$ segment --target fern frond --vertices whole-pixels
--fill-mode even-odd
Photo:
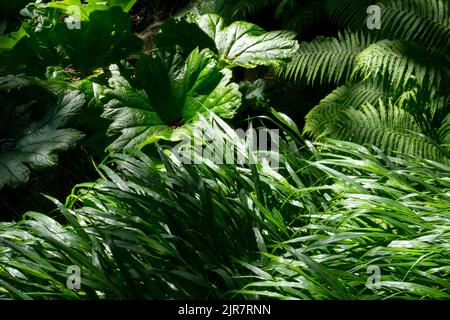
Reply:
[[[439,131],[439,135],[440,141],[444,148],[449,152],[450,152],[450,114],[448,114],[446,118],[445,118],[441,127]]]
[[[320,102],[317,106],[310,111],[306,117],[306,121],[304,129],[304,133],[308,134],[319,140],[322,136],[326,136],[330,133],[327,131],[328,123],[331,123],[343,115],[339,114],[349,108],[358,108],[367,103],[374,104],[378,102],[379,100],[386,101],[390,96],[389,92],[385,91],[384,86],[376,81],[367,80],[356,84],[347,84],[337,88],[323,99]]]
[[[406,11],[412,12],[433,22],[441,24],[444,26],[450,26],[450,5],[448,1],[440,0],[380,0],[380,6],[391,9],[402,9]]]
[[[303,133],[311,137],[316,140],[320,140],[325,137],[333,137],[333,130],[330,131],[330,124],[337,119],[342,117],[342,114],[346,107],[338,103],[330,102],[328,103],[322,103],[315,107],[309,112],[305,118],[305,124],[304,128]]]
[[[315,139],[321,139],[325,137],[350,141],[356,143],[373,145],[390,154],[405,154],[440,161],[444,163],[450,163],[449,159],[446,154],[439,145],[421,132],[421,128],[415,120],[414,117],[403,109],[390,103],[386,104],[380,101],[378,107],[367,104],[359,110],[349,107],[340,107],[336,104],[326,105],[320,105],[311,111],[307,118],[307,124],[305,127],[305,133],[311,133]],[[315,132],[325,132],[320,135],[314,135]],[[319,124],[322,128],[318,128]]]
[[[373,79],[369,79],[355,84],[347,84],[337,88],[319,103],[322,104],[339,103],[337,104],[352,106],[356,108],[366,103],[375,104],[380,100],[387,101],[388,98],[392,96],[392,93],[386,90],[386,89],[382,84],[377,81]]]
[[[450,10],[448,1],[444,0],[382,0],[377,2],[368,0],[328,0],[326,4],[326,11],[331,20],[338,24],[342,28],[349,29],[353,31],[366,30],[367,8],[371,5],[375,4],[380,6],[382,23],[381,30],[384,35],[390,39],[400,39],[417,42],[424,46],[428,49],[432,47],[439,48],[444,52],[449,51],[450,27]]]
[[[433,97],[431,99],[427,104],[426,107],[430,110],[430,114],[432,119],[435,119],[440,123],[438,124],[442,124],[444,120],[443,120],[450,112],[450,95],[445,96]]]
[[[397,89],[404,87],[410,79],[415,79],[420,86],[427,89],[434,87],[440,88],[442,82],[448,86],[450,71],[445,65],[436,64],[436,61],[441,61],[438,56],[434,57],[422,47],[414,43],[400,40],[383,40],[371,45],[356,56],[355,72],[354,75],[359,73],[365,78],[384,77],[389,80],[390,85]]]
[[[367,8],[375,3],[371,0],[328,0],[325,7],[328,15],[332,21],[336,23],[341,27],[349,29],[354,31],[361,30],[366,27]]]
[[[372,42],[371,36],[360,33],[355,33],[345,32],[336,38],[319,37],[311,42],[305,42],[301,43],[298,51],[291,61],[276,70],[276,74],[280,77],[296,82],[304,79],[311,84],[319,80],[321,83],[325,82],[337,83],[349,80],[352,71],[356,62],[356,56]]]
[[[442,0],[384,0],[379,3],[382,10],[382,30],[384,34],[392,39],[398,38],[419,43],[428,49],[432,47],[440,48],[444,52],[449,51],[450,27],[450,15],[449,2]]]

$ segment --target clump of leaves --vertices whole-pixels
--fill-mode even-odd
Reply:
[[[448,51],[450,30],[450,8],[447,1],[437,0],[424,0],[404,1],[382,0],[375,3],[384,11],[380,30],[369,30],[366,25],[368,1],[344,1],[324,0],[321,6],[325,14],[346,31],[338,33],[337,37],[318,37],[310,42],[301,42],[299,49],[290,62],[277,68],[277,74],[282,78],[306,85],[317,87],[323,84],[339,84],[340,86],[321,101],[308,115],[304,132],[316,140],[324,137],[374,145],[389,154],[408,153],[446,163],[449,161],[448,134],[450,67]],[[305,1],[312,4],[319,1]]]
[[[411,157],[388,157],[375,147],[371,149],[352,143],[337,140],[315,145],[318,149],[309,163],[311,167],[327,174],[312,187],[298,190],[299,195],[306,192],[319,192],[324,195],[324,208],[315,213],[299,213],[298,219],[310,218],[309,223],[294,228],[291,238],[274,246],[271,252],[262,254],[269,260],[263,267],[247,266],[254,275],[254,280],[240,292],[250,297],[289,299],[360,299],[364,300],[385,299],[448,299],[450,295],[449,268],[450,256],[447,249],[450,239],[449,229],[450,215],[449,180],[450,167],[435,161],[415,159]],[[298,161],[293,156],[290,161]]]
[[[43,6],[39,6],[35,9],[30,9],[30,18],[23,24],[23,30],[27,33],[14,46],[2,54],[2,58],[5,62],[2,73],[18,73],[23,72],[29,75],[43,76],[48,66],[59,66],[64,69],[68,67],[74,68],[84,74],[91,74],[95,69],[109,66],[113,63],[117,63],[122,59],[127,57],[130,53],[139,51],[142,47],[142,42],[131,30],[131,19],[120,7],[115,6],[109,9],[98,10],[94,11],[97,7],[90,8],[87,12],[82,11],[87,17],[83,15],[79,27],[69,27],[64,20],[66,13],[59,6],[68,7],[58,2]]]
[[[281,31],[266,32],[255,25],[241,21],[225,27],[223,19],[215,14],[214,15],[192,16],[186,19],[170,19],[162,25],[161,33],[154,39],[159,48],[149,55],[141,55],[135,69],[131,74],[124,73],[129,81],[121,81],[112,80],[113,90],[108,90],[105,99],[107,103],[103,116],[113,121],[109,129],[110,134],[122,133],[109,148],[113,150],[134,147],[141,147],[161,139],[176,141],[181,140],[183,130],[180,126],[196,119],[197,112],[212,111],[224,118],[232,118],[242,104],[239,86],[231,81],[233,75],[229,69],[237,66],[251,68],[261,65],[277,65],[289,59],[297,48],[297,43],[294,39],[295,33]]]
[[[237,84],[231,82],[231,70],[218,68],[218,62],[207,48],[202,51],[195,49],[184,62],[180,54],[157,52],[152,55],[142,57],[136,69],[136,76],[144,90],[137,90],[118,74],[110,82],[113,89],[105,92],[107,102],[103,116],[113,121],[109,129],[112,134],[119,133],[121,134],[109,148],[115,150],[137,146],[142,147],[159,139],[176,140],[182,139],[179,127],[195,119],[198,112],[212,111],[223,117],[232,117],[236,111],[240,107],[241,97]]]
[[[448,242],[449,238],[449,167],[434,161],[388,157],[377,149],[369,149],[353,143],[333,141],[299,150],[292,142],[296,135],[285,132],[287,139],[279,139],[280,164],[277,172],[265,161],[252,164],[247,160],[258,156],[257,152],[246,153],[249,142],[237,137],[232,128],[219,118],[200,118],[198,125],[205,129],[214,144],[224,139],[245,160],[242,164],[216,165],[193,147],[196,165],[184,164],[168,151],[160,153],[163,167],[157,165],[141,152],[135,151],[113,155],[102,167],[102,178],[96,182],[79,185],[64,205],[57,205],[66,220],[62,223],[35,212],[27,213],[23,222],[15,224],[0,224],[0,297],[24,299],[97,299],[132,298],[155,299],[217,298],[348,299],[445,299],[450,297]],[[67,266],[79,265],[82,274],[80,291],[73,291],[66,288]],[[380,282],[370,287],[368,266],[377,266],[381,271]],[[285,116],[278,114],[277,118],[293,131],[298,131]]]
[[[181,46],[186,53],[198,46],[211,49],[216,53],[221,64],[225,67],[231,68],[239,66],[246,68],[253,68],[260,65],[269,66],[278,65],[289,60],[298,49],[298,43],[295,39],[296,35],[294,32],[286,31],[273,31],[267,32],[261,28],[254,24],[243,21],[237,21],[227,27],[223,18],[218,15],[211,14],[201,15],[202,16],[190,15],[183,20],[178,20],[172,19],[163,24],[161,32],[155,39],[155,43],[161,48],[168,47]],[[193,34],[199,42],[193,43]]]
[[[79,91],[67,90],[60,90],[54,97],[49,91],[45,90],[23,78],[16,77],[15,85],[12,76],[5,79],[0,77],[0,99],[1,103],[0,116],[0,189],[6,185],[15,187],[28,181],[30,168],[39,169],[57,164],[56,151],[61,151],[71,147],[83,136],[78,130],[63,128],[67,123],[81,108],[85,102],[84,97]]]

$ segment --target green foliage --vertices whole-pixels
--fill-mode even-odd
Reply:
[[[277,70],[278,75],[294,81],[304,81],[313,84],[317,81],[323,82],[340,83],[350,80],[352,75],[360,74],[365,78],[387,78],[394,89],[404,85],[413,77],[422,86],[429,84],[428,90],[432,87],[439,88],[442,82],[448,86],[450,72],[447,66],[448,57],[437,52],[428,52],[419,45],[404,41],[396,41],[384,40],[373,43],[372,37],[363,33],[346,33],[339,34],[338,38],[330,38],[318,37],[310,43],[301,43],[299,51],[288,64]],[[437,66],[436,61],[443,62]]]
[[[421,132],[421,128],[412,115],[407,112],[403,109],[390,103],[386,105],[380,101],[379,105],[375,107],[369,104],[365,105],[358,110],[333,103],[329,104],[322,104],[311,111],[307,117],[307,124],[304,132],[308,132],[318,137],[330,137],[336,139],[352,141],[358,143],[366,143],[377,147],[388,152],[400,153],[406,155],[413,155],[429,159],[433,159],[449,164],[447,152],[440,148],[438,144]]]
[[[325,81],[335,83],[340,83],[349,80],[356,63],[356,58],[358,54],[372,42],[371,36],[367,36],[362,33],[354,33],[344,32],[343,34],[339,34],[338,38],[333,38],[319,37],[310,43],[305,42],[301,43],[298,51],[294,56],[291,61],[277,70],[277,74],[282,77],[295,81],[305,80],[308,83],[313,83],[319,80],[321,83]]]
[[[77,130],[63,128],[70,119],[78,112],[85,102],[83,95],[76,91],[62,91],[55,100],[49,99],[47,94],[42,98],[34,94],[35,101],[31,99],[20,102],[8,101],[6,96],[0,95],[0,100],[4,103],[0,111],[0,135],[6,138],[0,139],[0,190],[6,185],[15,187],[28,181],[31,169],[40,169],[57,164],[56,152],[65,150],[73,146],[83,135]],[[37,91],[36,87],[30,89]],[[46,102],[49,105],[41,105]]]
[[[258,65],[277,65],[289,58],[297,49],[297,44],[294,39],[296,34],[286,31],[277,31],[267,32],[253,24],[240,21],[225,27],[224,21],[220,16],[214,15],[204,15],[199,17],[196,21],[203,30],[215,41],[220,60],[225,62],[228,66],[239,66],[247,68],[255,67]]]
[[[330,183],[326,186],[318,186],[314,189],[331,195],[327,209],[314,215],[300,214],[299,219],[310,217],[310,223],[295,228],[295,234],[288,240],[275,246],[272,251],[263,255],[269,260],[263,267],[248,267],[254,274],[254,281],[240,291],[250,297],[286,299],[359,299],[363,300],[386,299],[449,299],[448,269],[449,257],[446,247],[449,240],[447,229],[449,214],[448,181],[449,167],[436,162],[385,157],[377,148],[375,154],[370,150],[352,143],[333,141],[322,146],[323,150],[317,153],[310,165],[327,173]],[[379,267],[381,280],[377,287],[367,278],[374,272],[368,267]]]
[[[182,53],[186,56],[195,49],[198,48],[201,50],[206,49],[215,50],[215,45],[214,40],[207,34],[194,22],[189,22],[185,19],[180,19],[170,18],[161,25],[161,31],[155,36],[154,41],[156,45],[159,49],[166,49],[173,50],[174,47],[179,46],[183,49]]]
[[[29,18],[24,23],[22,28],[16,33],[4,36],[1,48],[10,49],[2,53],[5,64],[0,70],[4,74],[25,72],[29,75],[43,76],[48,66],[59,66],[63,68],[75,68],[78,72],[91,73],[97,68],[106,67],[110,64],[118,62],[133,52],[140,50],[143,42],[131,32],[131,21],[129,16],[118,7],[113,7],[109,9],[102,4],[102,10],[97,10],[96,4],[92,9],[90,5],[86,7],[80,4],[81,8],[89,8],[85,14],[90,14],[86,17],[81,16],[80,28],[70,29],[64,21],[65,11],[69,5],[74,5],[77,1],[53,2],[46,5],[38,5],[35,9],[32,5],[28,10]]]
[[[382,16],[381,30],[368,30],[366,26],[366,8],[373,3],[365,1],[330,1],[324,5],[327,16],[341,27],[349,29],[335,38],[318,37],[311,42],[302,42],[298,51],[291,61],[275,70],[279,77],[295,82],[316,86],[324,84],[337,84],[341,85],[312,110],[307,117],[305,132],[316,138],[330,137],[365,143],[373,143],[387,152],[411,152],[415,154],[444,162],[448,161],[448,148],[442,133],[446,127],[443,121],[449,112],[440,101],[447,101],[450,82],[450,68],[448,52],[448,42],[450,29],[449,6],[441,0],[428,0],[380,1]],[[386,113],[393,117],[391,124],[387,124]],[[388,98],[392,98],[397,106],[391,106]],[[384,101],[378,105],[378,99]],[[400,112],[403,116],[395,117]],[[352,106],[358,111],[353,112]],[[367,102],[371,106],[364,106]]]
[[[267,96],[266,87],[266,82],[262,79],[258,79],[252,83],[248,81],[242,81],[239,86],[239,90],[242,92],[243,98],[243,107],[249,107],[257,109],[265,109],[269,108],[270,104],[269,99]]]
[[[297,43],[295,39],[295,33],[287,31],[275,31],[267,32],[255,25],[244,21],[237,21],[226,27],[223,18],[217,15],[208,14],[199,16],[195,15],[188,16],[188,22],[181,21],[177,22],[171,20],[162,26],[162,32],[156,39],[156,44],[164,46],[172,46],[179,45],[188,52],[197,45],[201,48],[208,48],[215,51],[218,55],[220,62],[225,66],[230,68],[239,66],[246,68],[253,68],[259,65],[272,66],[277,65],[289,59],[297,49]],[[192,36],[198,35],[198,43],[193,44]],[[190,33],[189,37],[182,36]],[[199,28],[205,33],[201,34]]]
[[[3,55],[6,62],[1,71],[6,74],[11,73],[25,72],[29,75],[44,76],[47,66],[60,66],[64,69],[71,67],[82,73],[92,73],[96,68],[105,67],[126,57],[131,53],[141,49],[142,43],[131,31],[131,21],[128,15],[116,6],[108,10],[90,12],[89,19],[82,21],[79,29],[69,29],[62,19],[46,21],[55,15],[62,17],[64,13],[55,13],[54,9],[45,7],[40,9],[31,20],[24,24],[24,28],[28,35],[20,39],[11,50],[6,51]],[[44,20],[47,26],[43,27],[35,24],[33,19]]]
[[[0,4],[0,35],[7,33],[12,32],[17,29],[18,20],[17,17],[21,9],[25,7],[29,3],[33,0],[16,0],[14,1],[2,1]],[[0,41],[1,44],[1,38]]]
[[[450,113],[443,121],[442,127],[441,127],[439,131],[440,139],[442,143],[442,145],[446,147],[446,148],[450,148]]]
[[[26,34],[26,33],[22,26],[20,29],[14,32],[8,33],[9,34],[0,35],[0,52],[3,50],[8,50],[13,48]]]
[[[84,1],[78,0],[59,0],[57,1],[50,1],[48,4],[38,5],[37,8],[53,8],[66,13],[71,6],[75,6],[79,8],[81,12],[81,17],[82,21],[88,21],[91,13],[98,11],[110,10],[114,7],[119,7],[125,12],[131,11],[131,9],[138,0],[105,0],[107,1],[91,0]]]
[[[110,147],[111,151],[124,148],[141,147],[162,139],[176,141],[182,139],[183,125],[195,119],[197,112],[212,111],[224,118],[232,118],[241,105],[241,95],[237,84],[231,82],[232,72],[227,69],[238,66],[252,68],[261,65],[275,65],[288,58],[290,54],[296,50],[296,41],[290,40],[294,35],[288,32],[266,32],[255,25],[240,21],[225,28],[223,19],[216,15],[193,16],[187,20],[170,19],[162,25],[161,32],[154,40],[159,49],[149,55],[141,55],[135,69],[127,78],[131,81],[112,81],[114,89],[108,91],[104,99],[106,103],[104,117],[113,121],[108,131],[112,134],[121,134]],[[142,88],[145,94],[137,89]],[[193,34],[198,36],[193,40]]]
[[[367,79],[367,80],[352,84],[350,83],[337,88],[320,102],[320,104],[330,104],[334,103],[342,105],[358,107],[367,102],[373,105],[375,105],[378,101],[380,99],[386,102],[388,97],[394,97],[393,93],[385,88],[382,83],[380,83],[372,79]]]
[[[239,168],[223,167],[220,171],[217,167],[202,166],[198,167],[182,166],[164,156],[165,170],[161,170],[144,154],[135,152],[127,155],[116,154],[103,168],[105,178],[93,184],[80,185],[74,199],[81,209],[58,207],[73,226],[65,227],[52,219],[36,213],[29,213],[25,229],[13,231],[13,226],[1,225],[0,256],[0,295],[35,298],[134,298],[157,299],[184,298],[224,298],[231,295],[225,292],[242,286],[242,280],[234,277],[236,271],[244,268],[236,261],[258,259],[258,231],[253,227],[273,224],[262,220],[263,209],[250,204],[256,191],[264,194],[268,201],[282,202],[276,196],[269,180],[254,181],[250,169],[241,172]],[[64,287],[64,274],[67,264],[81,266],[83,276],[83,291],[70,293]],[[109,166],[118,166],[123,169],[119,176]],[[28,254],[20,249],[24,245],[29,245]],[[40,248],[37,239],[41,239],[46,243]],[[1,291],[2,286],[18,290]],[[228,137],[228,142],[241,143]],[[32,293],[38,287],[39,294]],[[24,275],[17,278],[14,274]],[[286,205],[286,210],[292,206]]]
[[[324,7],[327,0],[298,1],[294,0],[282,0],[275,11],[276,18],[281,19],[284,28],[295,31],[301,36],[307,33],[316,26],[318,27],[322,25],[326,22],[325,16],[326,16]]]
[[[102,178],[96,182],[79,185],[64,205],[57,205],[65,220],[63,224],[41,214],[30,212],[20,224],[1,224],[0,254],[0,297],[27,299],[109,299],[122,298],[154,299],[229,298],[372,299],[401,298],[405,299],[444,298],[450,297],[450,285],[447,280],[450,257],[446,245],[449,239],[449,198],[448,193],[450,167],[434,162],[388,157],[376,149],[370,150],[352,143],[335,141],[317,145],[322,150],[300,151],[282,138],[279,145],[280,167],[277,173],[266,163],[234,165],[216,165],[194,150],[197,165],[185,165],[161,150],[164,169],[160,169],[145,155],[136,151],[112,156],[102,167]],[[223,138],[237,153],[242,152],[246,161],[259,156],[255,153],[245,153],[249,143],[235,136],[232,129],[215,116],[198,122],[216,144]],[[81,269],[81,291],[71,291],[66,288],[67,266],[78,265]],[[370,290],[367,286],[367,268],[373,264],[381,268],[381,288]]]
[[[230,82],[231,78],[230,70],[218,68],[218,63],[213,54],[207,48],[200,52],[196,48],[185,61],[177,54],[157,52],[151,56],[142,57],[137,67],[136,76],[144,88],[145,94],[134,89],[128,83],[116,82],[116,88],[106,93],[108,102],[105,106],[104,117],[114,120],[109,128],[112,133],[120,132],[121,136],[109,147],[114,150],[118,150],[137,146],[141,147],[161,139],[176,140],[180,139],[178,131],[183,129],[178,127],[196,118],[198,112],[213,111],[223,117],[229,118],[233,116],[241,102],[241,95],[238,89],[238,85]]]
[[[6,11],[0,15],[0,89],[0,187],[14,187],[29,180],[30,170],[56,165],[57,153],[73,146],[83,135],[77,128],[88,134],[82,148],[93,148],[89,156],[99,155],[99,180],[76,185],[64,204],[48,196],[57,206],[56,215],[28,211],[18,223],[0,223],[0,299],[399,299],[450,299],[449,264],[450,214],[450,108],[449,7],[444,0],[381,0],[382,29],[369,31],[366,26],[368,0],[198,1],[192,10],[164,22],[154,39],[155,49],[142,54],[142,43],[132,31],[128,13],[136,0],[63,0],[28,4],[21,14],[27,17],[19,29],[16,14],[27,2],[0,4]],[[272,80],[270,71],[301,86],[300,101],[310,86],[330,91],[333,85],[340,85],[308,113],[304,128],[270,106]],[[279,128],[281,134],[269,131],[271,150],[257,150],[250,136],[242,137],[230,123],[251,129]],[[276,21],[264,22],[266,26],[288,27],[291,31],[266,31],[252,23],[236,20],[273,12]],[[81,29],[69,30],[64,20],[71,4],[81,8]],[[67,268],[75,265],[81,269],[81,290],[67,288]],[[295,32],[309,39],[323,23],[328,36],[297,44]],[[371,288],[369,269],[380,268],[381,281]],[[283,95],[292,86],[281,82]],[[244,110],[241,119],[225,122]],[[101,162],[105,146],[110,154]]]
[[[367,16],[367,8],[371,5],[377,4],[370,0],[327,0],[325,4],[325,11],[328,17],[340,27],[342,28],[346,28],[350,30],[360,30],[363,28],[365,28]]]
[[[1,19],[2,19],[13,16],[14,17],[17,15],[18,11],[24,7],[29,3],[32,2],[29,0],[18,0],[14,1],[2,1],[0,5],[0,10],[1,16],[0,14]]]
[[[355,72],[359,72],[366,78],[385,78],[393,89],[397,89],[406,84],[412,77],[424,90],[440,89],[443,85],[448,87],[450,76],[450,70],[446,62],[448,62],[448,55],[431,54],[416,44],[403,41],[382,40],[369,46],[357,55],[356,59]],[[441,64],[437,65],[436,62],[440,60]]]
[[[48,127],[44,127],[41,129],[35,130],[16,142],[14,148],[0,153],[0,173],[2,178],[0,181],[0,189],[6,185],[12,187],[16,187],[28,181],[30,173],[29,167],[35,170],[57,165],[57,158],[54,151],[64,151],[72,147],[83,136],[79,131],[72,129],[52,129]]]
[[[0,74],[8,75],[0,79],[0,98],[1,102],[0,117],[0,154],[1,172],[0,189],[4,186],[16,187],[28,181],[31,169],[40,169],[57,164],[56,153],[72,147],[83,135],[77,130],[67,128],[74,124],[67,122],[78,114],[85,103],[85,95],[73,90],[80,86],[84,81],[76,83],[83,75],[98,72],[98,68],[108,67],[112,63],[117,63],[131,53],[141,49],[141,41],[131,31],[131,19],[123,10],[129,10],[136,1],[110,1],[106,2],[92,1],[84,5],[78,0],[65,0],[46,3],[31,3],[21,12],[26,18],[18,31],[0,36],[0,53],[2,61]],[[69,29],[63,19],[72,5],[78,6],[81,11],[81,20],[80,29]],[[85,127],[91,126],[92,122],[99,122],[99,115],[85,122]],[[94,115],[89,108],[84,108],[82,114],[87,115]],[[20,7],[14,7],[17,15]],[[73,80],[69,85],[68,80]]]
[[[383,34],[394,38],[399,38],[418,43],[427,49],[434,48],[442,48],[442,52],[448,52],[449,48],[450,26],[450,7],[448,1],[440,0],[402,0],[398,1],[386,0],[382,0],[379,4],[383,13]]]

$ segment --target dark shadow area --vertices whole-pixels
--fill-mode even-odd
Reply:
[[[66,197],[70,194],[72,189],[76,184],[88,181],[94,181],[98,178],[98,174],[87,152],[80,147],[70,151],[59,154],[59,158],[58,165],[41,171],[31,170],[31,173],[29,182],[17,188],[6,187],[0,191],[0,221],[9,221],[20,220],[22,215],[28,211],[33,211],[45,213],[49,213],[56,208],[54,204],[43,195],[49,195],[63,203],[65,202]]]

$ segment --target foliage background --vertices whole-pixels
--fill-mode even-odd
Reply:
[[[0,7],[0,220],[0,299],[446,299],[450,296],[449,272],[450,174],[449,56],[450,8],[445,0],[378,0],[382,15],[381,30],[369,30],[366,25],[368,0],[166,1],[115,0],[106,2],[67,0],[59,1],[3,1]],[[248,160],[245,164],[217,165],[194,149],[185,150],[198,160],[195,165],[182,164],[171,152],[173,146],[200,126],[204,130],[203,145],[220,149],[223,141]],[[280,129],[279,168],[274,168],[266,161],[252,162],[262,157],[259,152],[246,153],[249,143],[234,133],[235,128]],[[82,7],[81,29],[68,30],[64,21],[69,5]],[[70,290],[67,286],[67,266],[81,267],[82,289]],[[376,287],[370,287],[368,270],[375,265],[382,273]]]

